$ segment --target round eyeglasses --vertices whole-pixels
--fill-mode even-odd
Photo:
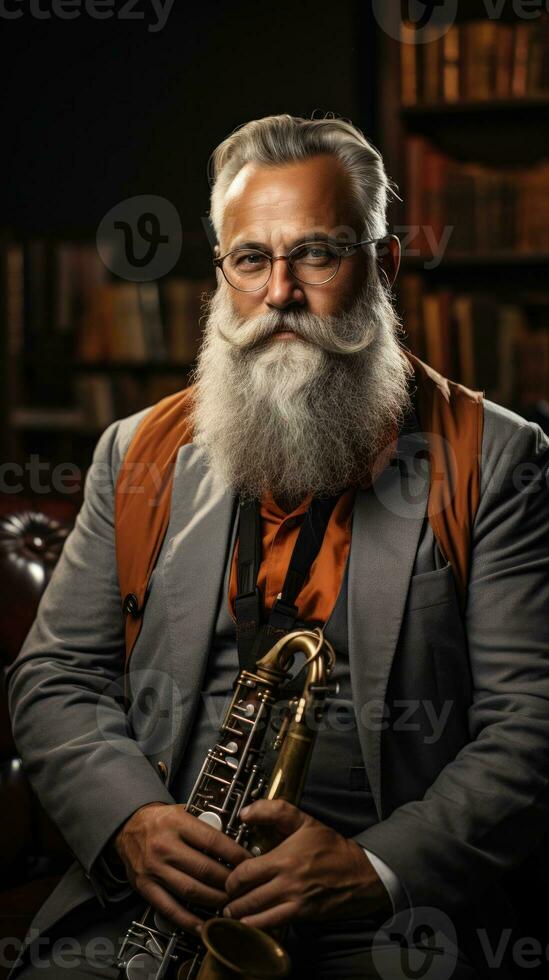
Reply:
[[[342,259],[353,254],[358,247],[388,241],[389,235],[379,238],[355,243],[338,245],[322,241],[303,242],[294,248],[286,255],[272,256],[258,249],[245,247],[239,247],[213,260],[213,265],[221,270],[227,282],[234,288],[241,291],[255,291],[265,287],[271,276],[274,261],[281,259],[287,260],[289,270],[295,279],[308,285],[323,285],[329,282],[337,275]]]

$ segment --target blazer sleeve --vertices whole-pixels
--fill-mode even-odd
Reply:
[[[452,914],[478,901],[479,893],[495,884],[503,873],[516,867],[533,850],[547,832],[549,814],[549,440],[540,427],[490,403],[499,410],[486,430],[482,453],[482,494],[474,525],[471,567],[465,622],[474,695],[468,712],[470,740],[442,770],[422,799],[410,801],[394,810],[388,817],[354,838],[388,864],[404,887],[412,906],[435,906]]]
[[[123,451],[141,414],[111,424],[99,439],[86,478],[83,503],[51,579],[43,595],[34,621],[18,657],[8,671],[10,713],[16,744],[31,783],[41,801],[93,883],[91,869],[112,834],[138,808],[153,801],[174,802],[152,766],[131,737],[119,695],[124,661],[124,624],[115,557],[114,522],[114,484]]]

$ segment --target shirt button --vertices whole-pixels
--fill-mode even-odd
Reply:
[[[123,603],[123,613],[129,613],[133,618],[137,615],[139,611],[139,604],[137,596],[133,593],[128,593],[125,597]]]

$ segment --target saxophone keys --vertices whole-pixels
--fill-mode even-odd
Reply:
[[[176,926],[172,923],[157,910],[155,910],[153,917],[156,928],[161,932],[167,935],[171,935],[176,930]],[[160,952],[159,945],[153,936],[154,943]]]
[[[197,818],[217,830],[223,831],[223,822],[221,818],[217,813],[210,811],[203,811]]]
[[[176,980],[188,980],[193,975],[191,971],[192,971],[196,963],[196,957],[195,957],[182,963],[179,968],[176,975]]]
[[[158,958],[147,952],[138,952],[129,960],[125,968],[125,973],[128,980],[153,980],[157,975],[159,966],[159,962]]]

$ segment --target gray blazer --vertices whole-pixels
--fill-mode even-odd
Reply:
[[[413,906],[434,906],[453,916],[472,908],[478,917],[501,906],[500,877],[529,854],[547,830],[549,807],[549,440],[538,426],[486,400],[480,504],[474,528],[470,584],[465,617],[461,617],[451,568],[438,553],[430,566],[421,557],[427,529],[428,463],[414,457],[425,441],[417,426],[399,438],[398,455],[373,487],[356,495],[349,566],[349,658],[361,747],[380,821],[355,838],[397,872]],[[203,451],[192,444],[179,450],[169,527],[151,583],[143,627],[131,660],[130,713],[123,711],[123,619],[115,559],[113,489],[123,454],[144,412],[111,424],[98,441],[86,482],[84,502],[18,659],[9,671],[9,696],[16,742],[32,785],[73,851],[77,860],[38,915],[33,929],[44,931],[71,909],[103,890],[96,860],[112,834],[138,807],[155,800],[174,801],[157,774],[160,760],[172,776],[181,763],[202,684],[234,515],[234,499],[207,465]]]

